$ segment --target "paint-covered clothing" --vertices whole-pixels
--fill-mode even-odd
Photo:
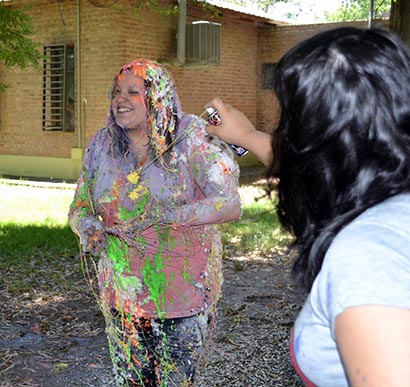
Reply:
[[[389,306],[410,309],[410,194],[402,194],[391,198],[367,210],[348,225],[335,237],[325,257],[322,268],[314,283],[310,294],[294,326],[292,347],[297,363],[301,371],[314,385],[340,387],[349,385],[337,347],[335,335],[335,318],[348,307],[367,305]]]
[[[107,331],[116,330],[116,335],[108,335],[113,363],[114,375],[118,386],[142,386],[147,387],[168,386],[189,386],[193,383],[200,356],[205,350],[208,337],[212,328],[211,317],[206,312],[194,316],[174,319],[137,319],[133,316],[113,316],[113,319],[107,319]],[[124,356],[124,346],[128,347],[130,352]],[[129,356],[140,361],[129,362],[127,358]],[[132,345],[133,340],[137,341],[141,345]]]
[[[220,147],[211,142],[205,132],[205,122],[193,115],[184,115],[180,121],[171,160],[167,166],[150,159],[137,163],[137,158],[120,156],[113,146],[112,129],[108,127],[101,130],[93,137],[85,154],[82,173],[70,213],[70,224],[77,234],[88,217],[100,219],[108,233],[107,248],[101,255],[99,266],[100,294],[103,308],[110,308],[139,317],[160,318],[174,318],[191,316],[199,313],[216,301],[219,296],[222,281],[221,270],[222,246],[216,224],[232,220],[232,214],[238,214],[240,200],[237,188],[239,173],[238,166],[225,146]]]

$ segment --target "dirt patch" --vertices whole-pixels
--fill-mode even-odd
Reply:
[[[206,366],[198,376],[197,387],[234,387],[303,386],[293,370],[288,357],[289,331],[301,305],[296,301],[289,277],[289,263],[285,256],[279,254],[268,258],[256,257],[236,257],[224,261],[224,274],[225,278],[214,343]],[[104,330],[104,323],[93,296],[87,286],[80,288],[76,287],[62,296],[45,296],[33,302],[33,294],[17,298],[7,296],[5,288],[1,289],[0,301],[3,306],[0,322],[0,387],[56,387],[113,386],[110,362]]]

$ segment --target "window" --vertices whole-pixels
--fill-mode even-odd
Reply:
[[[220,63],[221,47],[221,25],[217,23],[213,23],[206,21],[197,21],[187,25],[186,34],[186,58],[188,63],[203,64],[210,64],[217,65]]]
[[[265,89],[273,89],[274,87],[274,75],[276,64],[277,63],[263,63],[262,66],[262,88]]]
[[[44,131],[74,131],[75,127],[74,102],[74,47],[69,45],[52,45],[44,47],[43,78],[43,93],[42,126]]]

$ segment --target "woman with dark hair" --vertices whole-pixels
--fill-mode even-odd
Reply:
[[[116,77],[110,94],[111,102],[107,125],[93,136],[84,157],[82,172],[69,215],[70,226],[79,237],[83,251],[90,252],[99,259],[97,263],[100,307],[104,315],[111,356],[118,386],[191,386],[199,360],[204,352],[204,343],[209,337],[222,282],[221,270],[222,246],[216,224],[238,219],[241,211],[238,184],[239,170],[228,147],[215,139],[211,140],[205,131],[206,122],[198,117],[182,113],[174,82],[170,73],[158,63],[142,59],[124,65]]]
[[[308,297],[292,331],[291,356],[296,369],[308,386],[409,386],[410,377],[410,54],[398,37],[386,31],[342,28],[321,33],[297,45],[280,60],[275,71],[275,90],[281,109],[280,121],[272,136],[256,131],[243,114],[215,99],[210,104],[219,110],[222,126],[208,128],[208,132],[252,151],[268,166],[268,176],[278,178],[278,214],[282,225],[296,236],[293,246],[296,256],[293,272],[300,287]]]

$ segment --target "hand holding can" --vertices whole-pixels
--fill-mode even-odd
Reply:
[[[217,126],[221,124],[221,119],[217,111],[217,110],[212,107],[207,107],[206,110],[208,114],[208,121],[210,125],[212,125]],[[248,153],[248,150],[239,146],[232,144],[228,144],[235,152],[239,157],[240,157]]]

